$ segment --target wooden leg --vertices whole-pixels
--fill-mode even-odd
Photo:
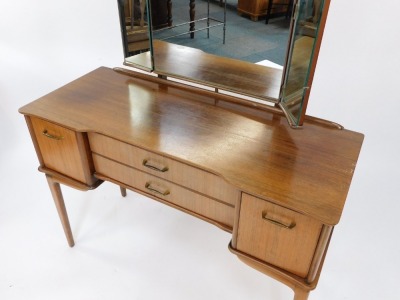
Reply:
[[[60,185],[58,182],[54,181],[52,177],[46,174],[46,178],[54,201],[65,233],[69,246],[72,247],[74,246],[74,241],[66,209]]]
[[[122,197],[126,197],[127,193],[126,190],[127,189],[120,186],[120,189]]]
[[[189,8],[190,22],[190,26],[189,30],[191,31],[190,36],[193,40],[194,36],[194,34],[195,26],[194,19],[195,21],[195,0],[190,0],[189,3]]]
[[[266,19],[265,23],[267,24],[269,23],[270,15],[271,17],[271,12],[273,4],[273,1],[271,0],[268,3],[266,18]]]
[[[167,0],[167,22],[169,27],[173,26],[172,25],[172,0]]]
[[[299,287],[296,287],[292,290],[294,290],[294,300],[307,300],[309,295],[310,290],[305,290]]]

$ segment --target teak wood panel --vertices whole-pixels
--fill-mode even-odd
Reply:
[[[237,8],[239,13],[243,13],[251,16],[253,20],[257,20],[258,17],[262,16],[267,14],[267,11],[269,0],[238,0],[238,8]],[[277,5],[279,6],[273,6],[272,11],[272,13],[286,12],[286,7],[281,5]],[[288,2],[288,0],[274,0],[274,4],[284,4]]]
[[[234,218],[234,208],[186,189],[177,185],[146,173],[108,159],[96,154],[93,154],[94,163],[96,172],[141,191],[168,202],[172,203],[209,219],[228,226],[229,228],[233,228]]]
[[[239,13],[242,13],[247,14],[251,16],[253,20],[257,20],[258,16],[265,15],[267,11],[268,1],[269,0],[238,0],[238,6],[237,8]]]
[[[47,121],[37,118],[32,117],[31,120],[36,140],[40,150],[41,157],[45,167],[54,170],[81,182],[86,183],[90,185],[92,182],[90,175],[89,165],[87,162],[86,152],[83,145],[78,145],[84,141],[78,141],[78,133]]]
[[[237,242],[237,248],[238,250],[304,278],[307,277],[309,270],[316,248],[322,227],[321,223],[311,218],[255,197],[243,193],[241,203]],[[295,224],[293,228],[285,228],[278,225],[280,224],[291,225]],[[266,217],[273,221],[268,221],[265,217]]]
[[[221,100],[235,102],[236,98],[200,90],[147,75],[133,72],[129,75],[102,67],[21,108],[20,112],[26,115],[39,117],[65,126],[79,132],[97,132],[116,139],[165,156],[181,162],[190,162],[190,165],[220,176],[237,189],[310,216],[328,225],[334,225],[339,222],[363,140],[363,134],[346,130],[341,130],[314,119],[306,118],[302,130],[292,130],[284,116],[273,111],[265,111],[263,118],[246,114],[205,103],[207,99],[212,103],[217,103]]]
[[[88,133],[91,150],[95,153],[99,154],[148,173],[168,180],[211,197],[215,198],[228,204],[234,206],[239,196],[239,191],[219,177],[215,175],[168,158],[136,147],[96,133]]]

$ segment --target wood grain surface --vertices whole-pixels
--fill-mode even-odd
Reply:
[[[290,128],[284,116],[273,112],[265,111],[261,117],[235,111],[210,104],[222,100],[227,101],[227,97],[193,88],[188,88],[149,76],[141,75],[134,77],[125,75],[108,68],[102,67],[21,108],[20,112],[26,115],[33,115],[79,132],[97,132],[121,141],[174,159],[220,176],[235,188],[314,218],[325,224],[334,225],[339,221],[363,140],[362,134],[346,130],[341,130],[313,120],[306,120],[302,129],[294,130]]]

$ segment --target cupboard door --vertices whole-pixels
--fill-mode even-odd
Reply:
[[[30,119],[33,129],[34,134],[40,153],[38,153],[42,160],[42,166],[84,183],[91,185],[94,181],[91,175],[89,160],[84,142],[81,134],[53,123],[38,118],[32,117]]]
[[[241,203],[237,241],[237,249],[261,260],[304,278],[307,276],[316,248],[322,227],[322,224],[317,220],[247,194],[243,194]]]

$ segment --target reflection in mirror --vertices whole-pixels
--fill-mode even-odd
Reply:
[[[149,29],[149,17],[147,1],[145,0],[118,0],[122,35],[124,45],[125,63],[132,66],[151,71],[153,70],[153,64],[151,52],[151,32]]]
[[[300,0],[297,5],[297,17],[293,29],[293,36],[291,48],[287,65],[286,76],[282,90],[280,105],[286,113],[292,125],[299,125],[302,113],[302,107],[306,90],[310,88],[308,85],[308,81],[310,73],[311,61],[316,43],[322,12],[324,4],[324,0],[316,0],[310,1]]]
[[[247,16],[238,15],[237,0],[222,1],[218,0],[174,0],[170,1],[158,1],[164,3],[164,9],[169,16],[169,26],[155,31],[158,20],[153,10],[151,18],[152,22],[154,69],[157,74],[171,76],[200,83],[223,90],[251,96],[277,103],[279,98],[282,81],[283,66],[285,62],[290,22],[290,18],[286,18],[287,10],[291,11],[291,6],[281,7],[276,19],[271,19],[268,25],[262,20],[257,22],[253,21]],[[157,0],[150,0],[151,7]],[[167,6],[167,2],[172,2],[172,7]],[[289,3],[291,0],[282,0]]]
[[[285,62],[290,24],[290,18],[286,17],[287,11],[291,11],[291,7],[281,8],[282,12],[274,20],[270,20],[268,25],[262,20],[255,22],[248,17],[238,15],[237,0],[168,0],[148,0],[151,7],[151,30],[154,62],[153,68],[157,74],[170,76],[204,84],[217,89],[252,96],[263,100],[267,100],[277,103],[282,83],[283,66]],[[147,52],[125,59],[127,65],[134,63],[151,61],[151,55]],[[167,26],[159,26],[159,18],[155,12],[167,14]]]
[[[321,40],[322,36],[319,32],[322,10],[325,21],[330,0],[277,0],[268,5],[269,14],[267,25],[263,20],[255,21],[248,16],[238,14],[240,5],[244,0],[118,0],[125,55],[125,64],[154,72],[162,76],[177,78],[202,84],[222,93],[231,92],[251,97],[246,99],[263,103],[267,101],[277,104],[285,113],[291,125],[296,127],[302,124],[305,108],[304,99],[308,100],[308,90],[311,85],[310,69],[315,69],[316,60],[313,56],[316,42]]]

